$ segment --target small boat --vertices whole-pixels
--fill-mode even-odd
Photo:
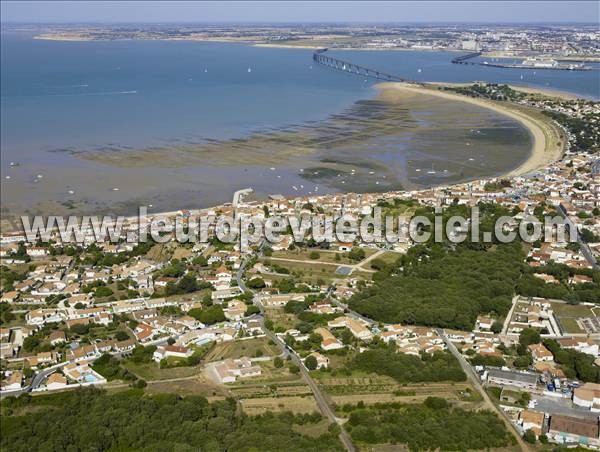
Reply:
[[[374,174],[374,171],[369,171],[369,174],[372,175]]]
[[[421,172],[421,169],[415,169],[416,172]]]
[[[293,188],[296,192],[298,189],[296,186],[292,186],[292,190]]]
[[[43,175],[39,174],[35,177],[37,177],[39,179],[43,178]]]
[[[75,193],[75,191],[71,189],[69,191],[68,189],[68,194],[72,194],[71,195]]]
[[[302,189],[305,187],[302,185],[300,185],[300,188]]]
[[[247,71],[249,73],[253,72],[252,71],[250,67],[249,67]]]
[[[113,191],[119,191],[119,188],[116,188],[116,187],[111,190]]]
[[[270,170],[273,171],[277,168],[274,167],[270,167]]]
[[[205,68],[204,73],[207,73],[209,71],[206,69]]]
[[[379,185],[379,181],[376,181],[376,185]]]
[[[416,71],[419,73],[423,72],[422,71],[422,69],[420,68]]]
[[[11,180],[11,176],[7,176],[9,175],[5,176],[5,179],[9,180],[10,178]]]

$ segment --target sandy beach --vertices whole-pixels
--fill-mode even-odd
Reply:
[[[529,131],[532,137],[532,146],[530,154],[526,161],[510,172],[505,176],[515,176],[525,174],[542,168],[561,158],[564,149],[563,144],[564,140],[562,131],[549,120],[540,113],[532,109],[505,102],[491,101],[477,98],[473,98],[445,91],[440,91],[434,86],[422,86],[400,83],[383,83],[376,86],[381,90],[380,99],[401,102],[408,94],[433,96],[453,101],[463,102],[489,109],[518,121]],[[535,91],[541,94],[545,92],[541,90]]]

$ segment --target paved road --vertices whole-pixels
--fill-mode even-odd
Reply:
[[[343,425],[339,424],[335,414],[327,402],[320,389],[309,374],[309,373],[297,355],[289,350],[285,343],[271,331],[264,327],[264,307],[259,303],[258,306],[262,314],[260,318],[262,328],[270,339],[281,348],[284,355],[287,359],[289,357],[292,362],[299,367],[301,375],[311,390],[321,412],[325,416],[329,418],[330,422],[336,423],[340,428],[340,440],[349,452],[353,452],[356,450],[350,438]],[[244,258],[236,275],[236,279],[239,287],[244,291],[254,292],[246,287],[243,280],[244,271],[247,260]],[[264,242],[259,249],[259,254],[262,253],[262,249]]]
[[[436,329],[437,332],[444,341],[448,349],[456,358],[460,364],[468,379],[478,391],[482,397],[485,405],[487,409],[498,414],[500,418],[505,424],[508,430],[512,433],[521,449],[528,452],[530,448],[523,440],[521,436],[507,417],[493,402],[481,384],[479,377],[473,370],[471,366],[445,334],[442,329]]]
[[[30,385],[24,387],[17,391],[3,392],[0,393],[0,398],[11,396],[15,396],[16,397],[26,393],[30,392],[34,389],[37,389],[46,378],[49,375],[54,372],[59,368],[67,364],[67,361],[58,366],[53,366],[49,368],[41,370],[37,375],[35,375]]]
[[[597,269],[598,265],[595,258],[590,250],[588,245],[582,238],[581,234],[578,231],[577,236],[577,241],[581,246],[581,251],[584,256],[588,262],[592,267]],[[571,229],[577,231],[577,226],[571,219],[562,205],[559,205],[560,211],[565,219],[565,221]]]

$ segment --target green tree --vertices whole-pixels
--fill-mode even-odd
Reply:
[[[523,440],[529,443],[534,444],[536,441],[536,435],[534,431],[530,429],[526,430],[523,435]]]
[[[532,344],[540,343],[541,339],[540,334],[538,330],[533,328],[525,328],[520,332],[519,337],[519,344],[525,348]]]
[[[304,361],[304,363],[308,370],[316,370],[318,363],[316,357],[313,355],[309,355]]]
[[[313,260],[319,259],[320,257],[320,253],[316,251],[311,251],[309,254],[309,258]]]

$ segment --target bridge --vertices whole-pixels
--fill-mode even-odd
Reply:
[[[478,65],[481,63],[477,62],[473,62],[469,61],[468,60],[481,56],[482,52],[474,52],[472,53],[471,53],[453,58],[451,61],[452,64],[461,64],[474,65]]]
[[[313,54],[313,60],[318,64],[355,75],[358,75],[367,78],[372,78],[385,81],[394,82],[398,82],[417,83],[412,81],[387,73],[356,64],[336,58],[325,55],[325,52],[329,49],[325,48],[316,50]]]

